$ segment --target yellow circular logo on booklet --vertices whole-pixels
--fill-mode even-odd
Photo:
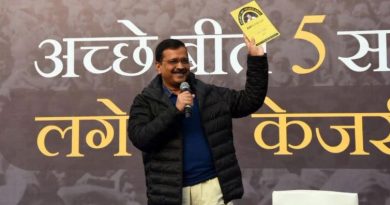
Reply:
[[[245,7],[241,9],[238,16],[240,25],[242,25],[246,23],[250,22],[250,21],[255,19],[264,14],[259,10],[255,8],[251,7]]]

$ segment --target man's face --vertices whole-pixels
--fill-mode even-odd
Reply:
[[[187,50],[184,46],[176,49],[167,49],[163,51],[163,55],[161,62],[156,62],[156,69],[159,74],[161,74],[163,81],[164,85],[170,88],[179,88],[180,84],[186,80],[190,72],[190,64],[188,58]]]

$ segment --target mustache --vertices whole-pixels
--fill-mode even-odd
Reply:
[[[174,68],[176,69],[172,70],[172,73],[177,74],[185,74],[190,70],[186,68]]]

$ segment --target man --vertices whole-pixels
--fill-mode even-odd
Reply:
[[[255,46],[254,40],[245,39],[248,50],[248,61],[247,81],[244,90],[238,91],[207,84],[195,78],[194,74],[190,72],[190,64],[186,48],[183,42],[172,39],[168,39],[161,42],[157,47],[155,53],[157,75],[147,87],[140,94],[136,96],[130,111],[128,130],[129,137],[133,144],[143,152],[143,159],[146,177],[148,205],[178,205],[182,204],[201,205],[213,205],[226,204],[232,200],[241,198],[243,194],[243,188],[240,169],[235,154],[232,131],[232,118],[244,117],[258,110],[262,104],[266,95],[268,76],[268,66],[267,59],[262,48]],[[184,113],[188,105],[192,105],[192,113],[190,117],[185,117]],[[180,85],[184,82],[188,82],[190,89],[180,90]]]

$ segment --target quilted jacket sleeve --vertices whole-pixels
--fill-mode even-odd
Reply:
[[[248,56],[247,61],[247,77],[245,85],[245,89],[238,91],[225,88],[220,89],[222,96],[229,106],[232,116],[233,117],[237,118],[246,116],[258,110],[262,105],[266,96],[268,84],[268,65],[267,56],[265,55],[263,56]]]
[[[163,134],[170,130],[168,129],[174,125],[175,119],[181,114],[174,106],[170,106],[166,109],[160,112],[158,116],[153,117],[151,113],[151,109],[150,105],[147,101],[142,95],[138,95],[134,100],[133,104],[130,110],[130,116],[128,126],[128,135],[134,146],[144,152],[149,152],[158,149],[159,145],[165,141],[166,141],[167,134]]]

